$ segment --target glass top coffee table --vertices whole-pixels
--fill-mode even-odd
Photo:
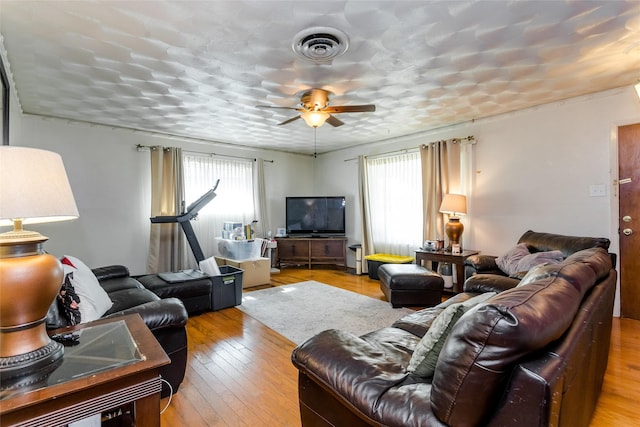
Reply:
[[[161,382],[158,372],[159,367],[169,363],[169,359],[138,314],[110,319],[106,319],[52,332],[62,334],[67,338],[64,354],[50,370],[27,381],[21,378],[0,383],[0,417],[3,425],[63,425],[133,401],[136,406],[136,426],[159,426],[159,411]]]

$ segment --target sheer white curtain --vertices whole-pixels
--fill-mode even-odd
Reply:
[[[213,187],[219,178],[220,182],[216,192],[217,196],[199,212],[197,219],[191,222],[205,257],[211,257],[214,253],[215,238],[222,236],[223,222],[228,221],[234,221],[249,225],[255,218],[253,173],[254,161],[250,160],[219,158],[201,154],[184,152],[183,159],[185,198],[186,207]],[[195,264],[195,260],[190,253],[190,259]]]
[[[361,259],[368,255],[375,253],[374,244],[374,237],[371,228],[371,206],[369,198],[370,190],[369,192],[368,171],[367,160],[365,156],[361,155],[358,159],[359,196],[360,196],[359,202],[361,207],[362,217],[361,223],[362,227]],[[362,271],[367,274],[368,271],[368,266],[366,262],[362,266]]]
[[[382,157],[366,159],[366,169],[370,214],[370,227],[375,252],[411,256],[422,244],[423,213],[420,153],[416,151],[407,153]]]
[[[265,160],[258,158],[255,165],[254,172],[254,187],[255,189],[254,193],[255,199],[254,201],[256,213],[255,219],[259,221],[256,227],[256,231],[257,237],[265,238],[271,229],[268,213],[267,195],[266,191],[264,166]]]

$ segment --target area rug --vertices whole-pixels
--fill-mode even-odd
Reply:
[[[414,311],[404,308],[394,309],[386,302],[314,281],[307,281],[294,284],[243,293],[242,305],[237,308],[297,344],[301,344],[307,339],[320,332],[329,329],[338,329],[359,335],[390,325],[396,320]]]

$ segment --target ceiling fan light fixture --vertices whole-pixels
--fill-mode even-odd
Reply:
[[[639,100],[640,98],[640,81],[638,81],[634,86],[634,88],[638,97]]]
[[[302,112],[301,116],[308,126],[315,128],[322,126],[325,122],[330,116],[330,114],[325,112],[319,111],[307,111],[303,113]]]

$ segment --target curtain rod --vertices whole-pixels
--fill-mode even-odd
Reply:
[[[376,154],[367,156],[363,156],[366,157],[364,158],[371,159],[394,154],[404,154],[411,153],[419,151],[419,147],[410,147],[412,148],[400,149]]]
[[[409,148],[402,149],[369,155],[363,156],[367,159],[372,159],[384,156],[386,156],[394,154],[399,154],[403,153],[404,154],[419,151],[419,147],[413,147]],[[358,160],[358,156],[353,158],[345,159],[344,162]]]
[[[420,145],[424,146],[441,142],[463,143],[467,142],[473,145],[477,143],[474,136],[468,136],[463,138],[454,138],[446,140],[431,141],[431,142]],[[365,156],[365,158],[375,158],[388,155],[399,153],[407,153],[412,152],[415,150],[419,150],[420,147],[413,147],[411,148],[402,149],[386,152],[380,153],[369,156]],[[353,158],[345,159],[344,162],[357,160],[357,157]]]
[[[455,144],[456,143],[463,143],[467,142],[473,145],[477,143],[474,136],[466,136],[468,137],[460,138],[453,138],[445,140],[432,141],[428,143],[424,144],[421,144],[424,146],[434,144],[440,142],[446,142],[444,143],[450,142]]]
[[[247,157],[230,155],[213,153],[201,152],[189,150],[185,150],[185,152],[190,153],[211,156],[218,156],[237,159],[257,161],[257,158],[251,157]],[[159,148],[159,146],[148,146],[140,144],[137,144],[136,147],[138,151],[155,150]],[[263,159],[263,162],[274,163],[274,160]]]

